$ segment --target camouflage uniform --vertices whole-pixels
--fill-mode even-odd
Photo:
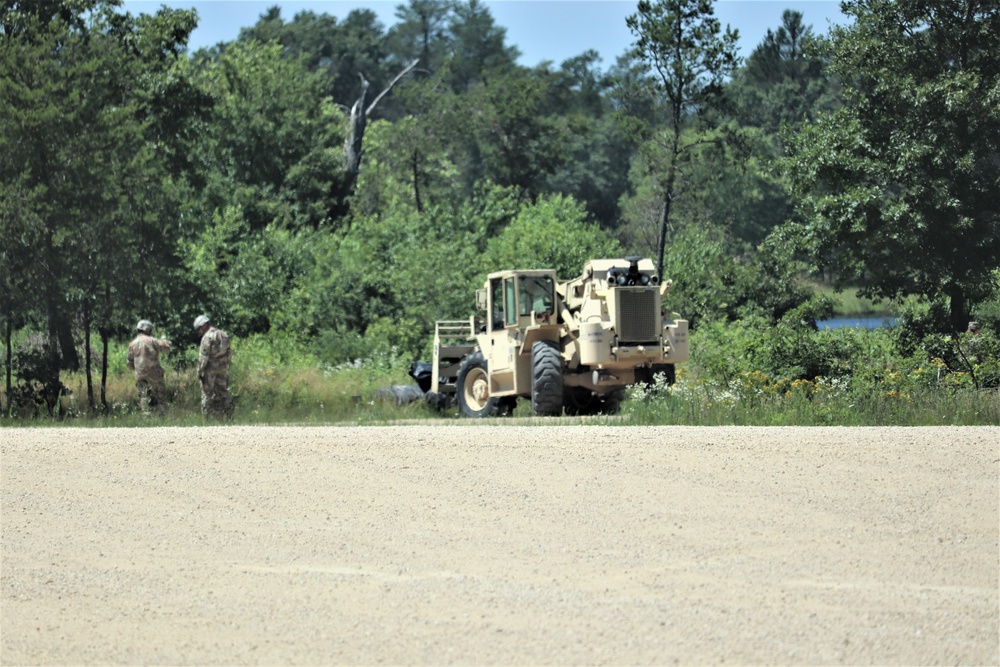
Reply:
[[[227,334],[221,330],[211,327],[202,337],[199,352],[198,372],[202,390],[202,411],[206,416],[231,417],[233,412],[233,400],[228,388],[228,373],[231,356],[230,340]]]
[[[982,341],[980,337],[981,327],[978,322],[973,321],[969,323],[967,331],[961,343],[961,349],[967,358],[968,362],[973,364],[980,363],[986,360],[981,353]]]
[[[140,332],[128,347],[126,362],[128,367],[135,372],[139,404],[143,412],[148,414],[152,406],[156,407],[160,415],[166,414],[167,408],[166,390],[164,378],[164,372],[160,364],[159,355],[164,352],[169,352],[171,345],[169,341],[162,339],[157,339],[146,333]]]

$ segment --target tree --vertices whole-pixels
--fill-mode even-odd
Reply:
[[[360,165],[363,153],[363,142],[368,120],[375,110],[379,103],[391,90],[398,81],[415,68],[420,60],[414,59],[396,75],[394,79],[370,103],[367,98],[370,83],[361,74],[361,91],[351,108],[348,123],[348,136],[345,142],[344,155],[344,169],[351,181],[355,179],[360,170]]]
[[[485,273],[503,269],[521,269],[554,268],[560,278],[573,278],[579,275],[587,261],[595,258],[616,257],[623,254],[620,246],[606,231],[589,221],[581,204],[568,197],[553,195],[522,207],[513,221],[497,236],[489,240],[482,262]]]
[[[655,260],[658,273],[662,273],[664,255],[674,202],[678,195],[678,177],[682,174],[684,161],[705,141],[703,137],[697,136],[685,140],[684,128],[720,95],[724,78],[730,75],[739,63],[736,48],[738,33],[728,28],[722,35],[720,23],[714,16],[712,0],[640,0],[637,13],[627,19],[628,26],[636,38],[633,52],[654,73],[649,83],[666,98],[669,109],[668,129],[651,147],[655,153],[649,163],[658,173],[662,198],[662,206]]]
[[[232,57],[232,49],[254,52],[258,42],[271,45],[271,57],[282,57],[290,62],[284,69],[283,76],[264,81],[265,85],[289,89],[297,87],[293,79],[286,78],[290,68],[303,67],[310,72],[306,85],[313,86],[322,81],[323,88],[332,99],[340,101],[349,109],[343,152],[342,174],[337,178],[339,199],[335,212],[341,215],[346,207],[345,201],[352,191],[361,166],[365,132],[369,121],[379,106],[386,107],[386,97],[396,84],[416,67],[420,58],[413,58],[399,69],[394,75],[390,75],[383,27],[372,10],[352,10],[341,23],[327,14],[317,15],[312,12],[300,12],[287,24],[281,19],[279,7],[270,7],[260,18],[256,25],[241,31],[239,42],[218,57],[224,59]],[[240,74],[248,84],[253,83],[255,71],[251,70]],[[381,92],[369,99],[369,91],[373,82]],[[313,106],[321,100],[318,94],[316,101],[302,103],[303,108]],[[429,6],[420,8],[433,15],[436,10]],[[248,201],[242,204],[252,216],[252,209]],[[276,66],[266,67],[265,72],[275,71]],[[281,130],[284,124],[279,122],[274,127]]]
[[[0,404],[0,411],[11,408],[12,391],[13,359],[12,335],[14,330],[24,325],[35,313],[37,306],[35,299],[29,297],[39,277],[36,271],[38,267],[31,255],[23,251],[25,247],[33,247],[39,242],[41,227],[33,217],[31,209],[24,205],[30,201],[30,194],[24,191],[24,174],[0,179],[0,314],[3,318],[5,385],[6,405]],[[0,137],[7,135],[0,119]],[[6,148],[5,142],[0,139],[0,151]]]
[[[416,354],[430,345],[435,319],[462,318],[474,313],[476,284],[486,276],[480,265],[489,240],[499,235],[520,210],[513,189],[492,186],[479,189],[473,197],[428,206],[423,213],[416,213],[404,197],[389,202],[376,214],[360,218],[341,234],[315,244],[316,256],[312,271],[293,289],[298,319],[287,324],[298,330],[320,335],[320,339],[348,340],[365,336],[368,354],[374,349],[387,350],[393,343],[404,352]],[[339,356],[328,361],[346,361],[344,344],[325,346]]]
[[[827,71],[826,40],[815,35],[811,26],[804,24],[802,14],[792,10],[784,10],[781,25],[775,30],[768,30],[765,37],[748,58],[745,67],[738,70],[726,90],[732,101],[732,111],[740,124],[762,128],[770,133],[777,133],[783,123],[795,124],[813,119],[818,111],[830,111],[837,107],[839,88],[836,81]]]
[[[451,52],[448,64],[448,82],[456,93],[462,94],[483,80],[483,74],[488,71],[508,69],[514,65],[520,53],[515,47],[506,47],[506,29],[497,26],[488,8],[478,0],[455,3],[449,24],[449,32],[451,39]]]
[[[775,232],[797,244],[820,269],[835,269],[842,281],[860,281],[862,296],[895,299],[909,294],[950,299],[950,328],[963,331],[970,305],[989,294],[991,271],[1000,265],[1000,214],[996,200],[1000,185],[1000,9],[994,1],[852,0],[842,5],[854,23],[832,30],[832,71],[844,81],[844,108],[819,118],[788,138],[789,156],[783,167],[796,196],[801,198],[802,225],[788,225]]]
[[[610,74],[602,72],[599,66],[600,58],[596,51],[590,50],[563,62],[555,71],[546,62],[533,69],[532,76],[542,80],[545,97],[540,113],[561,119],[567,129],[567,136],[561,147],[563,155],[551,173],[544,176],[539,192],[556,192],[570,196],[586,205],[588,213],[605,229],[614,230],[619,224],[619,199],[628,189],[629,160],[636,146],[617,128],[611,95],[616,83]]]
[[[199,151],[206,169],[204,193],[208,217],[230,205],[241,208],[251,231],[257,231],[276,221],[295,227],[317,227],[331,224],[341,217],[348,186],[341,172],[344,117],[323,93],[323,77],[306,69],[304,56],[286,58],[279,43],[234,42],[218,58],[199,57],[195,79],[216,101],[211,123],[206,129]],[[289,187],[292,182],[305,187],[300,192]]]
[[[416,59],[422,64],[416,78],[421,79],[430,78],[442,69],[450,47],[451,39],[447,30],[447,24],[452,8],[452,3],[446,0],[409,0],[408,5],[398,5],[395,14],[398,21],[387,33],[388,50],[397,67],[402,67]]]
[[[272,6],[262,13],[254,26],[241,29],[238,42],[247,43],[256,42],[261,44],[278,43],[284,56],[291,60],[301,60],[308,71],[319,74],[323,82],[324,94],[336,100],[353,99],[357,90],[359,73],[378,86],[384,86],[390,77],[384,45],[385,37],[383,27],[372,10],[364,9],[351,10],[341,22],[334,16],[306,11],[298,12],[289,23],[282,19],[279,6]]]
[[[469,183],[482,179],[504,186],[515,186],[523,194],[534,196],[538,195],[543,176],[550,174],[567,159],[567,147],[570,135],[566,119],[554,114],[542,114],[546,93],[544,80],[519,67],[488,72],[483,82],[474,86],[459,99],[471,141],[470,154]]]
[[[0,114],[0,189],[13,200],[4,210],[2,235],[18,258],[7,265],[21,274],[7,282],[28,305],[19,311],[41,313],[48,333],[49,371],[44,382],[49,409],[55,408],[61,386],[59,370],[79,368],[73,328],[82,324],[89,400],[93,405],[90,346],[91,325],[97,324],[103,338],[119,324],[125,306],[136,304],[151,276],[174,255],[167,241],[172,223],[159,219],[168,164],[176,165],[178,139],[186,133],[179,120],[189,112],[175,109],[173,94],[184,87],[173,66],[195,24],[194,12],[162,9],[156,16],[137,19],[117,12],[117,2],[5,3],[0,36],[0,83],[3,108]]]
[[[456,199],[456,192],[461,192],[464,182],[448,150],[456,112],[452,94],[446,90],[441,96],[432,95],[426,100],[429,105],[419,114],[395,122],[379,121],[372,124],[366,137],[365,167],[359,175],[357,186],[352,199],[352,215],[358,218],[377,216],[391,209],[396,210],[406,207],[421,215],[427,208],[445,204]],[[412,104],[415,92],[428,90],[423,84],[408,88],[408,96]]]

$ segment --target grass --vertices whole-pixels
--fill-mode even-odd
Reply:
[[[392,355],[383,355],[367,362],[328,367],[300,350],[291,354],[284,343],[276,353],[274,345],[258,339],[234,342],[236,352],[230,371],[230,389],[237,406],[233,422],[245,424],[300,423],[366,423],[398,418],[402,412],[424,416],[423,406],[406,406],[402,409],[375,401],[375,392],[380,386],[412,383],[406,372],[408,364]],[[99,373],[93,375],[93,407],[89,399],[85,372],[63,373],[60,378],[68,391],[60,400],[59,416],[52,416],[35,406],[15,407],[0,419],[0,425],[50,424],[84,426],[176,426],[218,423],[201,415],[201,393],[196,371],[196,349],[180,350],[161,359],[164,367],[169,407],[167,416],[143,415],[138,408],[134,374],[124,365],[125,345],[119,345],[109,350],[109,377],[105,388],[106,406],[102,405]]]
[[[817,294],[830,298],[833,304],[835,317],[855,317],[892,316],[896,314],[896,309],[886,302],[878,303],[872,300],[857,296],[857,287],[853,286],[838,290],[828,283],[818,282],[812,285]]]
[[[681,382],[673,387],[633,388],[622,409],[632,424],[652,425],[671,424],[698,426],[738,425],[745,426],[947,426],[1000,425],[1000,392],[969,389],[946,390],[926,388],[907,392],[889,391],[854,394],[830,384],[817,386],[814,382],[811,389],[794,389],[778,394],[755,394],[714,390]]]
[[[1000,392],[996,389],[976,389],[967,373],[948,370],[940,358],[928,363],[892,359],[888,339],[875,333],[845,332],[843,346],[826,340],[836,336],[814,334],[837,354],[852,354],[853,375],[840,379],[783,379],[755,371],[708,374],[712,357],[699,342],[696,359],[680,368],[677,385],[671,386],[634,387],[629,390],[620,415],[555,421],[532,418],[526,401],[520,401],[514,416],[518,424],[585,423],[708,425],[834,425],[853,426],[1000,425]],[[377,399],[376,390],[382,386],[413,383],[407,374],[409,360],[390,354],[351,364],[328,366],[301,350],[282,342],[280,355],[264,340],[234,342],[235,355],[229,382],[237,406],[232,424],[381,424],[417,420],[438,420],[441,424],[454,423],[458,416],[455,407],[440,415],[422,402],[400,406]],[[190,426],[219,423],[201,416],[199,387],[191,350],[170,355],[165,364],[169,409],[167,416],[143,416],[137,406],[134,377],[124,364],[124,348],[111,350],[106,407],[89,405],[84,373],[64,374],[62,380],[70,392],[62,397],[59,417],[29,407],[12,410],[0,418],[2,426]],[[716,342],[734,355],[740,349],[739,337]],[[747,330],[741,335],[759,346],[758,332]],[[999,366],[992,362],[980,368],[998,377]],[[790,349],[804,352],[804,341],[797,341]],[[511,423],[505,419],[463,423]],[[94,385],[95,401],[100,401],[100,386]],[[726,368],[738,369],[730,359]],[[712,336],[709,329],[697,335]]]
[[[728,387],[713,387],[684,372],[674,386],[631,387],[619,415],[562,420],[555,423],[716,426],[721,425],[771,426],[911,426],[1000,425],[1000,392],[959,387],[943,388],[886,389],[869,392],[851,391],[846,384],[821,380],[771,383],[757,378],[730,383]],[[438,414],[422,402],[400,406],[374,398],[382,374],[361,367],[326,371],[317,370],[243,369],[233,374],[231,385],[237,407],[232,424],[362,425],[417,420],[437,420],[444,424],[458,417],[457,408]],[[133,378],[124,374],[112,378],[107,390],[109,410],[90,409],[86,402],[85,379],[76,373],[65,380],[73,393],[63,398],[63,417],[21,413],[0,421],[6,425],[44,425],[102,427],[191,426],[219,423],[200,414],[200,392],[193,370],[168,373],[169,412],[165,417],[142,415],[137,408]],[[527,401],[520,401],[514,415],[517,423],[544,425],[555,422],[531,417]],[[506,419],[462,421],[467,424],[510,423]]]

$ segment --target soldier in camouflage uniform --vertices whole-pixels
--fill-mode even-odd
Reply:
[[[201,315],[194,321],[194,327],[201,337],[198,366],[198,373],[202,389],[202,411],[207,416],[231,418],[233,411],[233,400],[228,388],[228,373],[231,356],[230,339],[226,333],[212,326],[207,316]]]
[[[166,414],[167,408],[166,391],[164,379],[164,373],[159,361],[159,354],[170,352],[171,344],[170,340],[152,338],[153,324],[147,320],[140,320],[136,327],[138,333],[135,339],[129,344],[126,359],[127,367],[135,371],[139,405],[143,413],[150,414],[150,407],[155,407],[160,415]]]

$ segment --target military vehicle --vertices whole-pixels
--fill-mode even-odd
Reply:
[[[466,321],[443,320],[436,323],[428,402],[437,405],[450,404],[452,397],[464,417],[487,417],[512,412],[518,397],[529,399],[533,414],[541,416],[572,415],[616,412],[627,385],[652,382],[660,372],[670,384],[675,380],[675,364],[688,360],[688,322],[662,305],[672,281],[661,281],[651,260],[638,257],[619,259],[597,259],[589,261],[578,278],[559,282],[555,270],[505,270],[489,274],[483,289],[477,290],[477,314]]]

